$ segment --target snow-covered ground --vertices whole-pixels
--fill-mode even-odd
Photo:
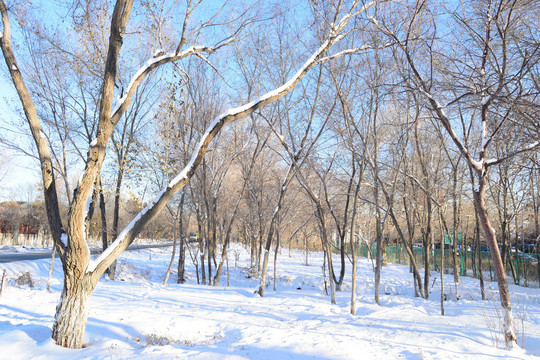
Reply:
[[[197,285],[193,265],[188,265],[188,283],[176,285],[176,273],[172,273],[168,286],[161,286],[172,248],[149,249],[127,252],[119,259],[118,281],[101,280],[91,299],[91,308],[85,339],[87,346],[79,351],[57,347],[50,338],[55,308],[61,291],[62,277],[60,263],[56,261],[51,292],[46,290],[49,259],[0,264],[0,271],[7,269],[9,285],[0,298],[0,358],[5,359],[334,359],[535,359],[540,357],[540,290],[511,286],[521,349],[506,350],[496,329],[498,325],[496,283],[487,283],[492,301],[481,301],[477,279],[463,278],[461,286],[455,288],[452,275],[445,275],[448,299],[445,303],[445,316],[440,316],[440,274],[433,274],[431,300],[415,299],[412,287],[412,277],[406,266],[390,265],[382,270],[381,307],[374,304],[372,264],[361,258],[358,269],[357,312],[355,316],[350,315],[350,274],[342,290],[337,295],[337,305],[331,305],[329,296],[325,295],[321,269],[322,254],[310,253],[309,266],[305,266],[305,253],[293,251],[291,258],[286,250],[279,256],[277,291],[273,291],[273,280],[271,276],[264,297],[254,295],[259,282],[248,277],[249,253],[239,246],[234,246],[230,254],[230,279],[228,288],[226,271],[222,277],[222,286],[216,287]],[[35,283],[34,287],[16,284],[16,277],[29,270]]]

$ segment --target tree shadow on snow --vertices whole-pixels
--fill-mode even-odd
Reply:
[[[121,322],[117,322],[107,321],[91,317],[89,317],[85,333],[87,337],[102,337],[104,341],[115,340],[123,342],[127,340],[134,345],[137,343],[134,340],[145,336],[141,332],[132,326]],[[93,343],[94,341],[89,342]]]
[[[29,338],[36,342],[38,345],[49,340],[51,337],[51,329],[48,327],[43,325],[25,324],[13,324],[9,321],[0,321],[0,332],[4,332],[21,331],[27,334]]]

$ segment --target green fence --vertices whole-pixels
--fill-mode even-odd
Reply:
[[[513,281],[515,285],[538,287],[540,286],[540,254],[528,254],[524,253],[508,252],[506,258],[506,269],[509,282]],[[461,276],[477,277],[480,270],[486,280],[496,281],[496,276],[492,258],[490,252],[484,251],[480,252],[480,260],[476,251],[458,251],[458,270]],[[409,265],[409,256],[406,250],[400,246],[385,246],[386,260],[391,263]],[[430,270],[440,272],[441,254],[441,249],[435,249],[430,252]],[[454,269],[452,251],[452,249],[445,249],[444,256],[444,263],[445,273],[453,273]],[[416,264],[420,268],[424,268],[424,248],[413,248],[413,252]],[[358,248],[358,255],[362,257],[368,257],[369,250],[372,258],[375,258],[376,250],[375,244],[370,247],[363,245]],[[479,270],[479,262],[482,266]]]

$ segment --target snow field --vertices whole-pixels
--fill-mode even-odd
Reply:
[[[49,259],[0,264],[0,271],[7,269],[10,284],[0,298],[0,358],[15,359],[321,359],[537,359],[540,354],[540,290],[510,286],[517,323],[524,326],[524,349],[506,350],[502,341],[498,340],[499,348],[495,347],[497,333],[491,328],[498,324],[497,309],[498,295],[493,289],[489,292],[491,300],[481,302],[477,279],[462,278],[462,284],[455,288],[452,275],[444,275],[448,299],[445,303],[446,316],[440,316],[440,274],[432,274],[430,300],[415,298],[412,286],[412,277],[406,266],[390,265],[382,270],[381,307],[373,301],[374,283],[371,262],[361,258],[358,266],[357,311],[355,316],[350,315],[350,263],[342,291],[337,293],[337,305],[331,305],[329,296],[325,295],[321,266],[323,262],[321,253],[310,253],[309,266],[305,266],[305,252],[293,251],[290,259],[286,248],[278,258],[277,292],[273,292],[273,268],[270,260],[268,285],[263,298],[254,294],[258,286],[258,279],[248,278],[249,253],[238,244],[229,251],[230,287],[226,287],[227,275],[225,268],[221,278],[221,287],[197,285],[195,268],[186,254],[188,283],[177,285],[174,270],[166,287],[161,285],[170,257],[171,248],[164,248],[125,252],[119,260],[117,281],[102,279],[92,295],[90,313],[85,338],[86,348],[79,350],[64,349],[55,345],[50,338],[56,304],[59,298],[63,282],[60,263],[57,259],[50,293],[46,289]],[[28,270],[37,284],[32,289],[27,285],[15,285],[15,279]],[[496,284],[487,282],[486,288],[496,289]],[[236,265],[234,252],[240,255]],[[455,301],[457,292],[462,298]],[[339,266],[337,256],[333,263]]]

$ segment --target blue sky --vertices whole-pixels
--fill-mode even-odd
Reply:
[[[23,193],[27,192],[28,187],[36,185],[39,181],[38,164],[25,156],[17,153],[9,149],[2,148],[2,157],[7,156],[9,161],[0,168],[0,177],[4,174],[0,183],[0,201],[11,200],[16,200],[27,201],[27,195]],[[9,134],[4,128],[11,127],[11,122],[16,121],[17,117],[15,112],[11,109],[8,103],[18,103],[18,99],[12,85],[8,83],[7,78],[0,77],[0,125],[2,133],[2,137],[6,137],[11,140],[20,135]],[[0,63],[5,66],[4,60]]]
[[[9,150],[2,148],[2,156],[6,155],[11,160],[5,165],[0,167],[0,201],[11,200],[27,200],[28,187],[35,186],[41,182],[39,171],[39,163],[25,155]],[[5,68],[5,63],[2,58],[0,62],[0,102],[0,132],[2,137],[6,137],[11,140],[28,144],[25,148],[33,148],[33,144],[29,136],[23,134],[29,134],[28,126],[23,120],[18,118],[17,114],[20,110],[16,108],[20,103],[11,83]],[[56,12],[61,6],[58,2],[53,5],[47,0],[39,0],[32,2],[32,6],[44,11],[49,21],[53,24],[58,25],[58,20],[59,16]],[[18,26],[12,20],[12,39],[16,44]],[[301,14],[306,10],[300,6],[305,3],[297,3],[293,1],[292,3],[297,10],[296,15]],[[6,129],[15,129],[18,134],[10,134]],[[214,6],[219,2],[208,2]],[[2,178],[2,174],[8,172],[8,174]],[[34,193],[38,195],[38,189]]]

